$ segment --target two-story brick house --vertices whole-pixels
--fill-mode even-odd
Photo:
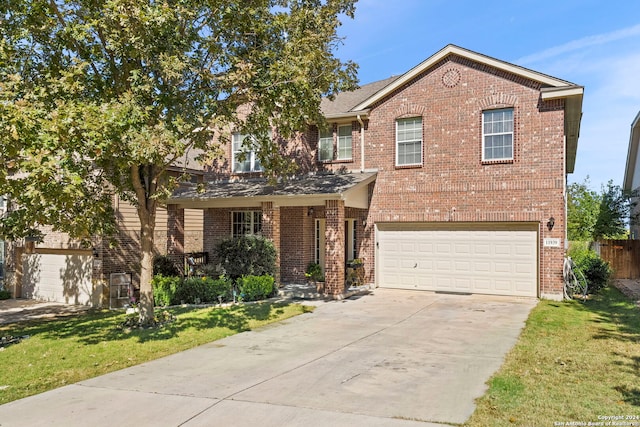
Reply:
[[[300,166],[300,176],[272,187],[260,178],[261,165],[252,151],[240,156],[245,135],[231,133],[223,165],[207,173],[204,188],[183,187],[168,201],[168,253],[179,254],[184,250],[184,209],[203,209],[203,248],[212,254],[217,241],[237,234],[259,233],[273,240],[279,254],[279,275],[282,282],[302,281],[307,263],[317,262],[324,268],[327,294],[337,297],[344,293],[345,261],[358,257],[364,261],[367,281],[382,287],[554,298],[562,299],[562,268],[566,227],[566,177],[574,168],[580,124],[583,90],[581,86],[454,46],[450,44],[405,74],[373,83],[323,102],[321,108],[329,124],[328,131],[312,127],[290,143],[290,151]]]

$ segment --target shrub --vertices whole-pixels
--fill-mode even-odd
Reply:
[[[204,301],[207,289],[206,283],[208,279],[205,277],[189,277],[183,279],[178,286],[175,298],[175,304],[198,304]]]
[[[0,300],[4,300],[12,298],[11,297],[11,292],[7,290],[3,289],[0,289]]]
[[[589,247],[589,242],[577,241],[570,241],[568,250],[567,255],[571,257],[575,261],[583,258],[590,255],[588,254],[593,251]]]
[[[253,301],[269,297],[274,291],[274,278],[269,275],[256,276],[254,275],[248,275],[237,279],[237,283],[242,300],[247,301]]]
[[[176,305],[184,303],[190,304],[207,303],[216,303],[229,301],[232,297],[232,280],[222,276],[217,279],[206,277],[192,277],[183,279],[178,277],[168,277],[160,275],[156,275],[152,281],[154,293],[155,306],[161,306]]]
[[[612,271],[608,263],[598,256],[592,256],[586,258],[582,267],[581,270],[585,276],[588,284],[589,293],[597,293],[608,285],[611,279]]]
[[[310,263],[309,263],[306,270],[305,275],[309,280],[314,281],[324,281],[324,278],[322,272],[321,266],[316,263],[312,262]]]
[[[196,275],[201,276],[212,277],[216,277],[220,276],[220,267],[213,264],[203,264],[205,265],[201,265],[196,268]]]
[[[205,277],[206,285],[206,289],[204,297],[204,300],[208,302],[224,302],[232,300],[233,295],[232,291],[233,287],[233,282],[228,278],[224,276],[220,276],[218,279],[214,279]]]
[[[226,275],[233,279],[248,275],[254,275],[258,276],[265,275],[274,275],[276,266],[276,251],[272,242],[262,237],[256,236],[242,236],[222,241],[217,248],[218,256],[223,270]]]
[[[156,275],[169,276],[180,276],[180,271],[172,260],[168,256],[164,255],[159,255],[154,258],[153,265],[153,272],[154,276]]]
[[[608,285],[612,275],[612,271],[608,263],[601,258],[593,251],[588,250],[586,251],[576,251],[572,257],[577,267],[584,275],[588,285],[588,292],[593,294],[597,293]]]
[[[154,297],[154,302],[156,306],[166,306],[176,304],[176,294],[182,280],[178,277],[172,276],[164,276],[159,274],[154,276],[152,282]]]

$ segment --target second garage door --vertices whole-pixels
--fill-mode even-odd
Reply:
[[[424,223],[377,223],[377,244],[377,284],[382,287],[485,294],[537,297],[537,229],[535,224],[468,224],[456,226]]]
[[[91,305],[96,302],[99,297],[99,292],[94,291],[91,278],[92,270],[92,256],[84,251],[58,251],[51,253],[37,253],[24,256],[23,261],[22,297],[36,300],[58,302],[69,304]]]

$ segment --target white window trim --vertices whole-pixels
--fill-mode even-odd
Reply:
[[[395,120],[395,125],[396,129],[395,136],[395,167],[415,166],[419,166],[423,165],[424,159],[424,140],[423,121],[421,116],[415,116],[413,117],[406,117]],[[399,123],[404,120],[415,119],[420,117],[421,125],[421,137],[419,141],[420,143],[420,161],[417,163],[407,163],[399,164],[399,146],[398,133]],[[403,141],[403,143],[410,142],[408,141]],[[413,142],[418,141],[417,139]]]
[[[503,161],[505,162],[514,160],[515,150],[514,120],[515,116],[514,107],[509,107],[507,108],[485,110],[482,111],[482,122],[481,126],[482,134],[482,145],[481,149],[482,153],[482,162],[499,162]],[[510,109],[512,113],[512,129],[510,132],[490,133],[485,133],[485,113],[501,111],[505,111]],[[509,134],[511,135],[511,157],[491,158],[485,158],[486,137],[488,136],[505,135]]]

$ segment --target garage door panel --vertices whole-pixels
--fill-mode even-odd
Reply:
[[[436,249],[438,254],[448,254],[452,252],[450,243],[441,243],[437,245]]]
[[[487,278],[476,278],[474,285],[474,289],[476,292],[487,291],[491,290],[491,280]]]
[[[495,262],[494,265],[494,272],[497,273],[507,273],[511,272],[512,268],[512,264],[510,263],[505,263]]]
[[[393,225],[388,229],[378,230],[377,238],[380,245],[377,254],[379,285],[385,287],[416,288],[428,290],[471,292],[505,295],[537,296],[537,230],[512,230],[505,229],[491,230],[487,224],[480,225],[481,230],[466,229],[448,230],[429,230],[427,224],[416,224],[416,230],[399,229],[410,225]],[[398,268],[396,264],[392,264],[390,260],[399,261],[402,268]],[[395,251],[396,247],[402,247],[403,251]],[[405,249],[410,247],[414,248],[412,252]]]
[[[433,252],[433,245],[429,243],[424,243],[420,242],[418,245],[417,250],[418,253],[428,254],[432,254]]]
[[[467,278],[458,278],[454,280],[454,286],[455,290],[460,291],[468,291],[472,290],[472,280]]]
[[[42,253],[44,254],[30,254],[25,256],[23,262],[23,279],[22,288],[24,297],[39,300],[73,304],[92,305],[94,292],[91,277],[93,259],[91,255]]]
[[[436,261],[436,269],[434,270],[441,272],[448,272],[452,270],[453,268],[453,261],[451,260],[445,260],[439,259],[437,260]]]

